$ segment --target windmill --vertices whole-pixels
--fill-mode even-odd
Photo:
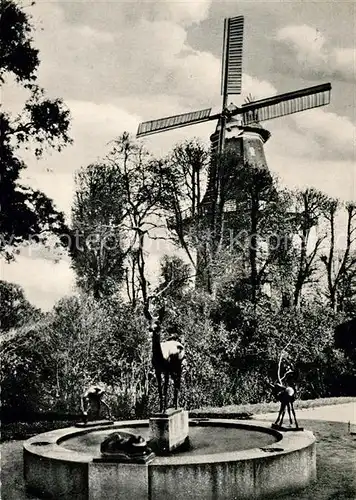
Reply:
[[[331,84],[327,83],[254,101],[250,99],[239,107],[234,104],[227,104],[230,95],[241,94],[242,80],[242,63],[244,17],[240,16],[224,20],[224,31],[221,82],[222,108],[218,114],[211,114],[212,108],[204,109],[144,122],[139,125],[136,137],[141,137],[178,128],[213,120],[217,120],[217,127],[211,137],[212,149],[212,158],[219,158],[222,152],[227,148],[236,155],[237,162],[260,168],[267,168],[263,145],[270,138],[270,133],[260,125],[260,122],[284,116],[329,104],[330,98]],[[210,166],[207,189],[202,204],[207,212],[212,205],[217,206],[221,190],[222,179],[227,177],[217,168],[217,162],[213,160]],[[233,199],[235,193],[231,192],[229,197]]]
[[[238,214],[241,209],[241,188],[238,184],[236,168],[251,168],[264,169],[270,179],[264,151],[264,143],[270,138],[270,132],[262,127],[260,123],[269,120],[329,104],[332,84],[326,83],[254,101],[250,96],[243,105],[228,104],[229,96],[241,94],[242,86],[242,64],[244,17],[239,16],[224,20],[224,30],[221,81],[222,109],[218,114],[212,114],[212,108],[204,109],[144,122],[139,125],[136,137],[142,137],[170,130],[213,120],[217,121],[216,131],[211,135],[211,158],[206,192],[201,202],[199,213],[204,216],[199,222],[208,223],[209,233],[213,238],[212,255],[223,239],[223,226],[226,222],[235,224],[240,222]],[[210,280],[204,248],[197,250],[197,279],[204,287]],[[184,223],[188,228],[192,220],[189,210],[184,219]],[[224,161],[224,157],[232,159],[232,161]]]

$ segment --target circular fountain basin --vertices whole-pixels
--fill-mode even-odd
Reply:
[[[264,498],[306,486],[316,475],[315,437],[311,432],[303,431],[283,433],[270,428],[265,422],[218,419],[189,421],[190,450],[163,457],[156,457],[146,464],[134,464],[100,461],[100,444],[110,433],[120,430],[137,434],[149,439],[149,421],[125,421],[106,426],[84,428],[72,427],[43,433],[24,442],[24,469],[27,488],[39,496],[65,499],[92,500],[142,500],[210,500],[249,499]]]

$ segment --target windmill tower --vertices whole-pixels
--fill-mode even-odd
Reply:
[[[266,159],[264,152],[264,144],[270,137],[270,132],[261,126],[262,122],[330,104],[331,83],[327,83],[282,94],[259,100],[246,102],[240,106],[228,102],[230,96],[241,94],[242,86],[242,63],[244,20],[242,15],[224,20],[224,33],[221,82],[222,108],[218,114],[211,114],[212,108],[204,109],[141,123],[138,128],[137,137],[141,137],[212,120],[217,121],[216,131],[211,135],[211,160],[208,176],[207,189],[202,201],[202,214],[212,215],[212,219],[221,218],[223,211],[231,211],[231,205],[239,199],[240,186],[233,182],[235,168],[247,166],[268,171]],[[220,164],[219,159],[225,153],[234,156],[234,162],[227,165]],[[223,185],[229,180],[228,186]]]

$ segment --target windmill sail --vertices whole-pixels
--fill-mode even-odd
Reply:
[[[137,137],[144,136],[168,130],[170,130],[190,125],[206,121],[210,119],[211,108],[207,108],[202,110],[181,114],[159,119],[144,122],[139,125],[137,133]]]
[[[224,30],[224,41],[222,67],[221,90],[221,95],[236,94],[241,94],[242,76],[242,63],[243,41],[244,19],[243,15],[233,18],[225,19]]]
[[[245,104],[235,112],[233,114],[241,113],[244,125],[248,125],[259,121],[263,121],[322,106],[329,104],[330,98],[331,84],[328,83],[287,93]]]

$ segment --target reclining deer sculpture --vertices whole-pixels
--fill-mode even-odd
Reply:
[[[167,398],[169,378],[171,377],[174,384],[174,394],[173,405],[176,410],[178,407],[178,399],[181,381],[182,368],[185,358],[185,353],[183,345],[179,342],[171,339],[166,341],[161,342],[160,334],[162,322],[165,311],[164,305],[159,307],[158,300],[158,293],[147,300],[144,308],[144,312],[146,317],[150,323],[149,329],[152,335],[152,362],[156,376],[158,388],[160,405],[160,413],[165,412],[167,408]],[[162,388],[162,374],[164,381]],[[151,304],[148,303],[151,299]]]
[[[292,425],[293,423],[291,414],[293,415],[296,428],[298,429],[298,424],[295,413],[293,404],[296,398],[296,393],[295,388],[290,385],[283,383],[283,382],[289,374],[294,373],[290,366],[287,369],[282,378],[281,375],[281,365],[283,357],[284,351],[282,351],[279,361],[277,374],[278,382],[274,384],[274,391],[277,399],[280,403],[280,409],[276,420],[274,424],[275,426],[282,427],[286,409],[287,409],[290,423]]]

